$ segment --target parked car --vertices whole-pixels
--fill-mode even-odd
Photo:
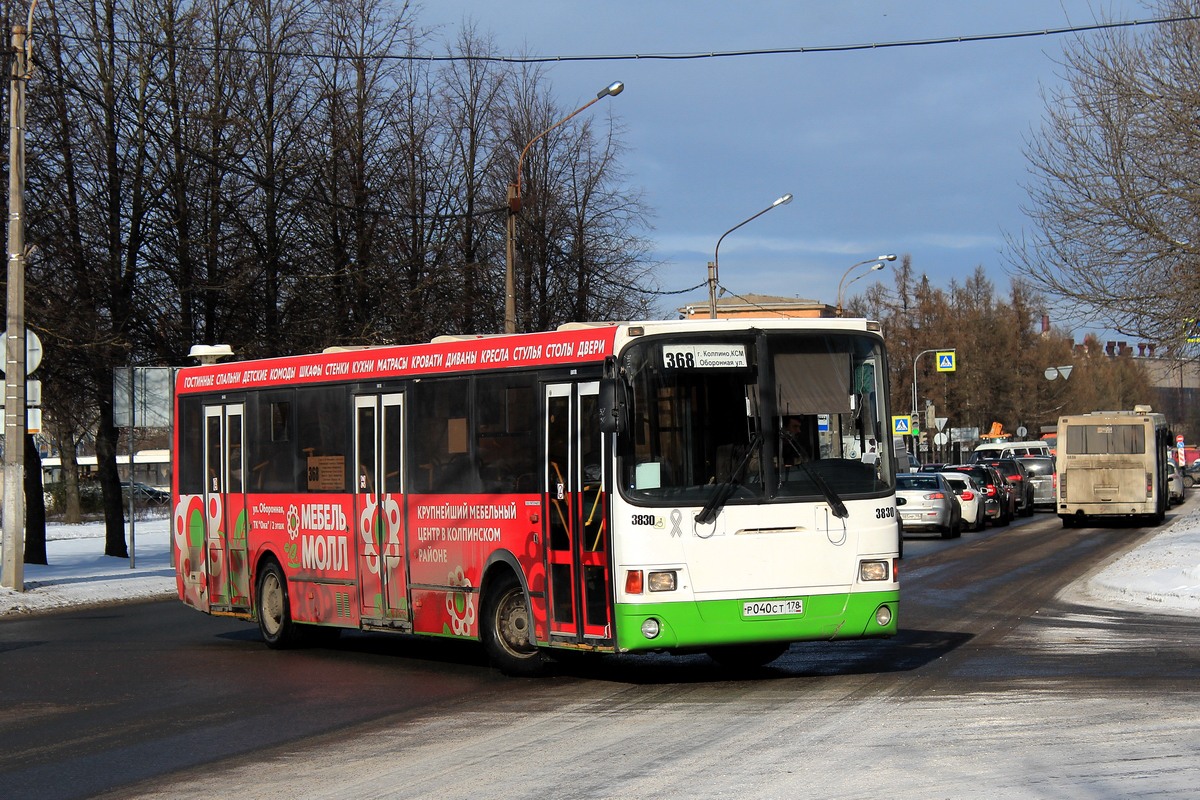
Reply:
[[[981,462],[973,464],[950,465],[944,468],[943,472],[958,472],[970,475],[977,485],[981,487],[985,493],[985,516],[997,526],[1007,526],[1014,516],[1014,501],[1010,485],[1003,478],[995,467],[987,463]]]
[[[984,507],[985,492],[974,481],[969,474],[958,472],[945,472],[941,474],[950,485],[955,494],[959,504],[962,521],[962,525],[965,530],[979,531],[984,529],[987,519]]]
[[[1033,508],[1045,507],[1053,511],[1056,500],[1056,492],[1057,478],[1055,460],[1049,457],[1031,456],[1018,459],[1025,470],[1027,478],[1033,489]]]
[[[1016,512],[1022,516],[1029,516],[1033,514],[1034,506],[1034,493],[1033,486],[1028,480],[1022,463],[1024,459],[1018,460],[1014,458],[1001,458],[999,459],[985,459],[983,463],[988,463],[996,467],[1013,487],[1016,500]]]
[[[1193,488],[1198,480],[1200,480],[1200,465],[1194,464],[1183,470],[1183,481],[1185,488]]]
[[[907,473],[897,475],[897,503],[903,531],[931,531],[939,533],[943,539],[961,536],[962,522],[961,512],[953,490],[940,473]]]
[[[1182,503],[1185,498],[1185,487],[1183,471],[1173,462],[1167,462],[1168,478],[1168,499],[1170,504]]]
[[[132,482],[132,489],[133,497],[135,505],[151,505],[160,506],[169,504],[170,498],[170,492],[139,482]],[[122,494],[125,502],[129,502],[131,483],[126,480],[122,485]]]

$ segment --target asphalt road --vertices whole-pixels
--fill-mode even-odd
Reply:
[[[487,667],[476,647],[399,637],[350,635],[329,648],[270,652],[246,623],[207,617],[173,602],[119,606],[0,623],[0,795],[13,798],[148,797],[343,797],[530,798],[561,797],[1107,797],[1137,795],[1192,796],[1200,782],[1200,692],[1200,628],[1192,619],[1099,608],[1061,589],[1152,532],[1128,526],[1063,530],[1055,517],[1039,515],[1012,526],[965,534],[960,540],[907,539],[902,570],[902,634],[890,640],[795,645],[778,662],[751,676],[730,676],[702,656],[570,658],[541,680],[507,679]]]

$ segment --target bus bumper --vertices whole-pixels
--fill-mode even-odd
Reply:
[[[615,609],[618,652],[701,649],[706,647],[764,642],[796,642],[893,636],[897,631],[898,589],[894,591],[804,596],[802,613],[773,616],[747,616],[745,604],[757,601],[743,599],[642,604],[618,604]]]

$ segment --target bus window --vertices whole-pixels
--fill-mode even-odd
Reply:
[[[414,385],[412,406],[414,423],[412,435],[417,468],[411,472],[416,484],[412,490],[417,492],[462,493],[478,491],[479,478],[477,468],[470,451],[467,410],[469,398],[469,381],[464,378],[422,382]]]
[[[533,376],[480,376],[476,382],[476,449],[483,492],[533,491],[536,486],[534,459],[536,446],[535,437],[538,406],[536,400]]]
[[[301,488],[311,491],[344,492],[347,486],[346,468],[347,464],[348,439],[345,422],[349,418],[347,395],[343,387],[305,387],[296,391],[297,405],[295,447],[301,457],[305,479]]]
[[[247,446],[249,471],[248,489],[252,491],[269,492],[295,492],[297,488],[295,444],[292,440],[293,391],[269,392],[255,398],[248,416]]]
[[[180,401],[180,418],[178,424],[178,436],[181,444],[178,450],[180,455],[179,470],[179,490],[181,494],[199,494],[205,490],[202,439],[202,406],[199,398],[185,398]]]

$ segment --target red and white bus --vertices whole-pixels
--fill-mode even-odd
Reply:
[[[442,337],[428,344],[350,350],[185,368],[177,376],[173,540],[179,598],[201,611],[257,621],[268,646],[287,647],[309,634],[346,628],[481,640],[496,666],[510,673],[534,673],[553,648],[610,652],[708,652],[719,661],[739,665],[767,663],[796,641],[886,636],[896,633],[899,549],[885,351],[877,323],[850,319],[772,320],[568,324],[553,332],[481,337]]]

